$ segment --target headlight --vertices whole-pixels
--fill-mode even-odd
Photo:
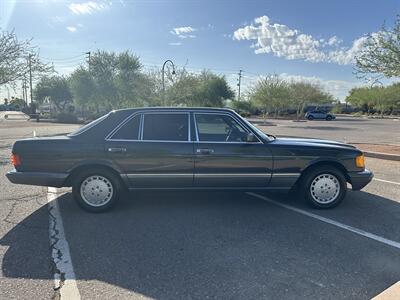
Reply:
[[[365,159],[364,154],[362,154],[356,157],[356,166],[360,168],[365,168]]]

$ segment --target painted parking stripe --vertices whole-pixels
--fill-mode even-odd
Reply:
[[[400,183],[398,182],[390,181],[377,178],[373,178],[373,180],[381,182],[389,183],[391,184],[400,185]]]
[[[57,189],[55,188],[48,187],[47,195],[49,215],[49,234],[52,258],[55,267],[54,274],[54,289],[60,293],[60,299],[81,299],[79,291],[77,286],[75,274],[70,254],[68,241],[66,239],[61,214],[59,209]]]
[[[278,202],[253,192],[247,192],[247,194],[265,201],[272,204],[298,213],[318,220],[326,223],[346,230],[354,233],[368,238],[390,246],[400,249],[400,243],[392,240],[387,239],[382,237],[365,231],[361,229],[344,224],[336,221],[298,208]]]

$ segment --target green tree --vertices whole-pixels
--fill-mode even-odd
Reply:
[[[57,110],[61,112],[65,111],[68,105],[72,103],[72,95],[67,78],[63,76],[53,76],[51,77],[42,77],[36,86],[34,90],[35,98],[39,103],[43,103],[47,99],[56,106]]]
[[[0,85],[10,85],[14,86],[18,81],[27,77],[30,69],[34,78],[53,72],[52,66],[45,64],[39,59],[38,50],[37,48],[32,46],[30,40],[20,41],[13,31],[0,31]],[[30,65],[28,62],[28,58],[30,58]]]
[[[90,74],[89,71],[82,67],[77,68],[71,75],[69,79],[70,86],[74,101],[77,107],[81,107],[85,110],[94,106],[94,102],[96,101],[95,96],[95,85],[93,79]]]
[[[398,15],[393,28],[388,28],[383,25],[381,30],[375,33],[368,35],[362,51],[355,57],[356,61],[355,72],[358,76],[363,78],[370,74],[374,74],[378,76],[395,77],[400,77],[400,15]]]
[[[147,75],[141,72],[142,67],[138,57],[127,51],[120,53],[101,51],[97,51],[91,57],[89,68],[81,67],[72,74],[70,80],[71,89],[77,104],[81,107],[87,107],[97,112],[102,112],[120,108],[143,105],[150,95],[152,84]]]
[[[269,75],[264,78],[259,80],[254,87],[251,88],[248,96],[251,102],[261,109],[264,113],[264,119],[268,112],[274,112],[276,117],[281,109],[289,106],[291,98],[291,90],[289,84],[283,79],[276,75]]]
[[[225,77],[217,75],[208,71],[203,71],[199,74],[193,73],[189,73],[185,70],[183,70],[178,73],[178,79],[172,83],[172,84],[166,91],[166,99],[169,105],[185,106],[218,107],[224,106],[226,100],[234,98],[234,93],[228,84]]]
[[[299,120],[302,113],[303,113],[304,107],[308,104],[316,104],[333,103],[333,96],[330,94],[325,92],[322,87],[316,84],[311,83],[307,82],[294,82],[289,85],[291,92],[291,104],[296,107],[296,119]]]
[[[17,98],[13,97],[12,97],[9,103],[10,105],[19,110],[23,109],[26,105],[25,101],[23,99],[16,97]],[[6,102],[5,104],[7,105]]]

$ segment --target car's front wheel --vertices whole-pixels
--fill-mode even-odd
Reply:
[[[306,118],[311,121],[312,120],[315,118],[311,115],[310,115]]]
[[[345,197],[347,189],[346,179],[341,171],[336,168],[329,166],[321,166],[310,170],[306,173],[302,183],[302,191],[305,198],[313,207],[325,209],[334,207],[341,203]]]
[[[327,121],[331,121],[332,120],[332,116],[328,115],[326,118]]]
[[[103,212],[112,208],[116,203],[118,199],[121,188],[119,179],[113,173],[100,169],[93,169],[81,173],[75,178],[72,190],[74,198],[79,205],[81,207],[87,211],[92,212]]]

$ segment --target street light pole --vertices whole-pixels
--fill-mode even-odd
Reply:
[[[173,69],[172,74],[173,75],[175,75],[175,67],[174,63],[170,60],[166,60],[163,64],[162,69],[162,95],[163,103],[164,107],[166,105],[165,102],[165,66],[168,62],[171,63]]]

